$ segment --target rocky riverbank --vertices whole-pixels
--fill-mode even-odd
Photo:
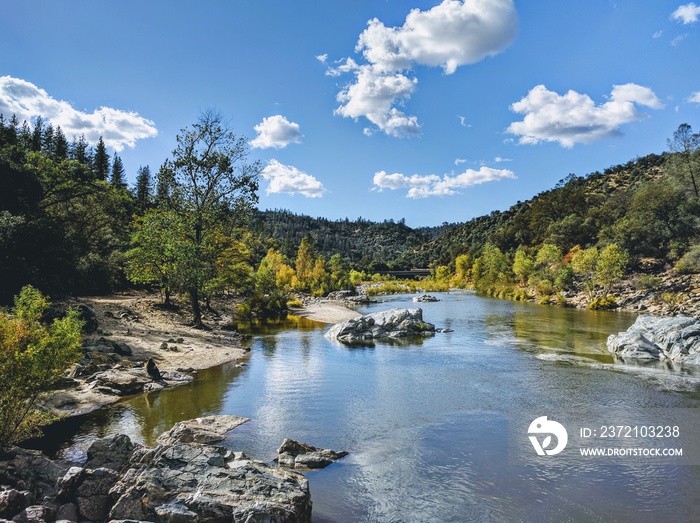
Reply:
[[[151,390],[187,383],[198,370],[245,358],[247,353],[241,345],[241,337],[232,327],[232,316],[212,310],[205,312],[204,321],[208,328],[196,329],[187,324],[190,320],[186,310],[176,307],[163,307],[158,296],[140,294],[82,298],[64,304],[70,306],[79,306],[86,321],[86,335],[84,339],[81,358],[56,385],[58,389],[40,399],[40,406],[62,417],[83,414],[118,401],[121,397]],[[147,372],[146,362],[152,359],[164,379],[156,379]]]
[[[0,451],[0,521],[29,522],[35,523],[56,521],[71,522],[137,521],[143,522],[228,521],[265,521],[281,523],[306,523],[311,521],[312,506],[308,481],[301,473],[251,459],[243,454],[215,444],[225,439],[228,432],[250,420],[236,416],[211,416],[180,422],[158,438],[156,448],[134,444],[126,435],[118,435],[94,442],[88,451],[88,461],[81,465],[52,461],[39,452],[12,447]],[[278,462],[297,468],[320,468],[348,454],[321,449],[286,439],[279,450]]]

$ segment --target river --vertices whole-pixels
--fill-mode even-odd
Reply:
[[[659,365],[625,365],[614,361],[605,348],[605,338],[632,325],[635,315],[575,310],[483,298],[468,292],[437,293],[440,302],[422,304],[425,321],[454,330],[407,344],[379,343],[370,348],[348,348],[329,342],[323,335],[327,326],[300,319],[255,330],[249,359],[244,366],[228,365],[200,372],[196,381],[180,388],[139,396],[87,416],[60,424],[47,433],[47,450],[58,456],[81,459],[91,440],[120,432],[148,444],[179,420],[214,414],[235,414],[253,419],[233,432],[224,444],[258,459],[270,461],[284,438],[293,438],[319,447],[350,451],[349,456],[323,470],[307,472],[312,492],[314,522],[418,522],[603,521],[697,521],[700,498],[700,466],[561,462],[559,467],[511,463],[508,422],[513,412],[546,414],[552,408],[634,411],[641,409],[696,409],[700,404],[700,374],[690,369],[669,369]],[[408,295],[386,297],[359,310],[364,313],[395,307],[415,307]]]

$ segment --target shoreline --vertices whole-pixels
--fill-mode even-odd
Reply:
[[[167,388],[191,382],[196,371],[246,359],[248,352],[241,345],[241,336],[237,332],[222,329],[232,319],[223,314],[205,313],[206,329],[195,329],[187,324],[186,312],[161,307],[159,297],[151,295],[129,295],[117,294],[107,296],[84,297],[73,300],[67,305],[86,304],[94,311],[97,324],[96,332],[84,335],[82,365],[73,365],[70,377],[65,378],[69,387],[50,391],[40,399],[39,406],[62,419],[83,415],[120,401],[125,398],[149,392],[142,388],[131,393],[118,393],[109,387],[101,386],[94,379],[95,375],[106,372],[120,373],[130,378],[134,375],[156,385],[145,372],[144,365],[149,358],[153,359],[160,371],[182,379],[168,379]],[[131,355],[116,355],[103,349],[115,344],[127,344]],[[96,372],[85,375],[78,374],[81,366],[94,368]]]

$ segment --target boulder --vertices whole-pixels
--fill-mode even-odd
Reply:
[[[38,501],[53,494],[58,479],[69,469],[68,465],[53,461],[38,451],[13,447],[0,449],[0,485],[10,485],[18,491],[28,491],[29,495],[23,492],[25,499],[29,498]]]
[[[700,319],[688,316],[663,317],[647,315],[641,315],[627,331],[608,336],[607,347],[610,352],[623,359],[668,360],[676,363],[693,364],[700,364]]]
[[[160,435],[156,441],[160,444],[194,443],[209,444],[219,442],[226,438],[227,433],[246,422],[250,421],[250,419],[232,415],[219,415],[198,418],[190,420],[178,422],[167,432]]]
[[[432,335],[435,331],[435,326],[429,323],[424,322],[422,316],[422,309],[418,308],[410,309],[396,309],[378,312],[356,318],[335,325],[324,335],[328,338],[351,344],[360,343],[381,339]]]
[[[413,302],[419,302],[423,303],[432,302],[436,302],[440,301],[439,299],[431,295],[426,294],[422,294],[424,295],[416,296],[412,298]]]
[[[111,390],[115,391],[119,396],[135,394],[143,391],[144,385],[150,381],[147,375],[142,371],[135,369],[125,370],[109,369],[91,376],[96,388]]]
[[[284,523],[305,523],[311,521],[311,504],[308,481],[300,474],[275,468],[261,462],[250,460],[240,453],[234,453],[225,449],[206,445],[178,443],[162,445],[133,455],[132,466],[110,492],[117,500],[109,515],[111,520],[166,521],[264,521]]]
[[[119,434],[114,436],[97,440],[92,443],[87,451],[87,461],[84,467],[93,469],[100,468],[108,468],[117,471],[121,471],[129,461],[136,448],[140,448],[141,446],[133,443],[127,435]]]
[[[0,518],[9,519],[19,513],[26,508],[25,496],[20,492],[12,488],[8,488],[0,491]]]
[[[75,308],[78,312],[79,318],[84,322],[82,330],[84,334],[90,334],[96,332],[98,328],[98,323],[97,316],[94,309],[90,306],[86,304],[82,303],[78,303]]]
[[[75,502],[80,520],[99,521],[107,521],[110,510],[117,499],[110,496],[110,491],[121,477],[116,471],[106,468],[91,469],[87,468],[72,467],[58,483],[58,489],[55,500],[66,503]]]
[[[318,469],[323,468],[348,454],[348,452],[342,451],[339,452],[327,449],[321,449],[290,439],[285,439],[278,450],[278,457],[274,459],[279,465],[292,468],[303,469]]]

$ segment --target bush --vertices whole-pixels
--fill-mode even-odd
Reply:
[[[36,411],[35,405],[40,393],[50,390],[51,386],[62,374],[68,366],[77,360],[81,343],[82,322],[74,309],[69,310],[65,317],[56,319],[48,326],[39,320],[50,305],[48,301],[38,290],[26,285],[15,299],[14,307],[9,311],[0,311],[0,375],[4,381],[0,391],[0,447],[22,440],[37,433],[40,425],[52,420],[49,416]]]
[[[595,310],[604,310],[613,309],[618,307],[616,300],[611,296],[604,296],[593,299],[588,305],[588,309]]]
[[[700,245],[694,245],[688,252],[687,251],[675,265],[675,271],[680,274],[700,273]]]
[[[643,274],[638,277],[635,282],[635,287],[640,290],[647,290],[652,289],[658,286],[662,283],[663,279],[651,275]]]

